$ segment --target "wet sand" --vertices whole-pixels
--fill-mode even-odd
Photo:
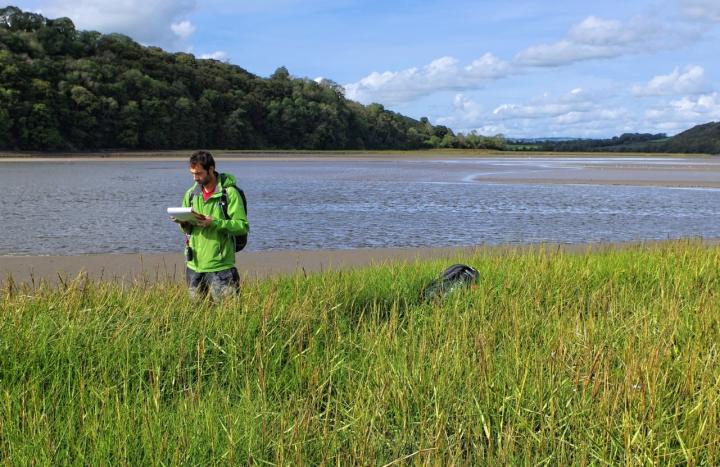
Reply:
[[[457,150],[430,150],[426,151],[324,151],[213,151],[217,161],[243,160],[248,161],[271,160],[277,161],[290,160],[320,161],[330,159],[341,161],[369,160],[386,161],[442,159],[488,161],[487,167],[483,164],[477,166],[477,170],[489,172],[472,177],[474,181],[485,183],[514,184],[582,184],[675,187],[720,188],[720,156],[673,154],[623,153],[542,153],[502,152],[486,150],[469,151]],[[130,161],[186,161],[191,151],[138,151],[132,152],[51,153],[32,153],[0,152],[0,163],[29,162]],[[541,162],[548,158],[556,162],[552,168],[525,167],[521,165],[507,170],[498,171],[495,162],[503,159]],[[601,164],[583,163],[583,159],[592,160],[605,159],[608,163]],[[627,162],[629,157],[635,160],[631,163]],[[565,161],[573,163],[565,166]],[[657,160],[663,160],[659,166]],[[647,162],[641,160],[647,158]]]
[[[365,249],[244,252],[237,255],[237,267],[241,275],[246,281],[296,273],[312,273],[332,270],[337,271],[398,262],[407,263],[426,260],[445,259],[449,265],[471,255],[499,255],[540,250],[579,254],[665,244],[662,240],[641,242],[585,244],[542,244],[421,248],[387,248]],[[4,285],[10,276],[14,283],[38,284],[42,282],[53,285],[73,279],[82,274],[93,280],[102,280],[127,283],[166,280],[184,281],[185,268],[183,255],[179,253],[161,254],[110,254],[67,256],[0,256],[0,285]],[[718,245],[720,239],[704,239],[703,244]]]
[[[185,268],[183,255],[179,253],[162,254],[111,254],[64,256],[0,256],[0,283],[6,282],[10,275],[15,283],[38,283],[42,281],[53,284],[74,278],[84,272],[90,279],[129,282],[137,281],[184,280]],[[473,252],[474,247],[449,248],[406,248],[303,251],[280,251],[246,252],[237,254],[237,267],[241,276],[251,279],[302,272],[309,273],[330,270],[344,270],[392,261],[411,261],[436,258],[447,258]]]
[[[605,185],[644,186],[720,188],[720,157],[709,157],[701,158],[697,157],[685,160],[668,159],[663,161],[663,165],[658,166],[651,162],[643,163],[626,164],[620,162],[608,164],[599,167],[595,165],[584,165],[580,171],[577,167],[561,167],[545,170],[519,171],[473,177],[475,181],[490,183],[536,184],[582,184]]]

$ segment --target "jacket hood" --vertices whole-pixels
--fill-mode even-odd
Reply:
[[[217,188],[231,186],[237,184],[237,180],[235,176],[231,174],[227,173],[218,173],[218,181]],[[200,186],[196,181],[189,190],[197,195],[202,193],[202,190]],[[216,188],[216,193],[220,193],[220,190]],[[224,183],[220,182],[224,178]]]
[[[234,175],[227,173],[220,173],[218,178],[219,180],[223,178],[224,178],[224,183],[220,184],[224,187],[235,185],[236,185],[237,181],[236,177]]]

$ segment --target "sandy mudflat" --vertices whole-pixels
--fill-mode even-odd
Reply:
[[[423,248],[391,248],[336,250],[271,251],[238,253],[237,266],[241,275],[247,279],[260,279],[272,276],[304,272],[309,273],[330,270],[344,270],[393,262],[410,262],[433,259],[446,259],[448,266],[462,257],[473,254],[488,255],[499,255],[514,252],[544,249],[548,251],[561,250],[568,253],[582,253],[592,251],[605,251],[664,243],[657,241],[642,242],[583,244],[566,245],[546,244]],[[129,282],[138,281],[174,280],[183,281],[185,268],[183,255],[179,253],[162,254],[111,254],[64,256],[0,256],[0,285],[4,284],[10,276],[15,283],[46,282],[52,284],[72,279],[83,273],[91,279]],[[720,239],[705,239],[704,244],[717,245]]]
[[[129,282],[134,281],[166,279],[184,280],[185,268],[182,253],[162,254],[111,254],[64,256],[0,256],[0,282],[5,282],[10,274],[15,282],[38,282],[42,280],[53,284],[77,277],[82,272],[92,279],[116,280]],[[304,271],[308,273],[329,270],[339,270],[371,265],[394,260],[405,261],[456,256],[462,253],[472,252],[473,247],[461,248],[399,248],[309,251],[273,251],[240,253],[237,257],[237,266],[241,275],[249,279]]]
[[[623,177],[604,179],[594,178],[581,178],[551,177],[490,179],[490,178],[477,177],[475,180],[488,183],[507,184],[534,185],[605,185],[628,186],[666,187],[669,188],[720,188],[720,178],[717,180],[706,180],[698,179],[682,180],[660,179],[651,180],[636,178],[631,178]]]
[[[720,157],[705,156],[663,157],[654,157],[646,161],[636,157],[630,164],[625,157],[602,157],[604,163],[598,164],[598,159],[588,158],[577,158],[574,165],[561,163],[555,164],[551,167],[539,169],[535,167],[475,176],[474,181],[489,183],[537,184],[584,184],[607,185],[646,186],[711,188],[720,188]]]
[[[582,184],[675,187],[720,188],[720,156],[673,154],[593,153],[535,153],[484,151],[433,150],[429,151],[323,151],[212,151],[218,161],[259,161],[263,160],[284,161],[294,160],[317,161],[332,159],[338,161],[409,161],[452,159],[488,163],[474,166],[473,170],[482,172],[471,179],[481,183],[516,184]],[[29,162],[36,163],[48,162],[113,161],[175,161],[181,163],[187,161],[191,151],[136,151],[138,152],[39,153],[0,152],[0,168],[3,163]],[[498,170],[497,161],[535,161],[540,164],[547,159],[553,160],[553,167],[539,169],[537,164],[526,165],[520,164],[509,170]],[[602,165],[597,165],[597,159],[606,160]]]

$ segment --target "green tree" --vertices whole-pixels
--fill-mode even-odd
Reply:
[[[141,115],[139,106],[136,101],[130,101],[120,110],[120,121],[118,139],[118,143],[123,147],[132,149],[138,147],[140,142],[140,131]]]
[[[43,46],[46,53],[51,55],[66,54],[71,52],[77,38],[77,34],[73,22],[68,18],[60,18],[53,20],[48,20],[44,27],[40,28],[37,34],[39,40]]]
[[[43,149],[60,149],[64,147],[63,140],[58,129],[58,125],[55,116],[45,104],[39,103],[32,106],[32,110],[29,116],[20,119],[21,133],[21,145],[26,148],[42,150]]]

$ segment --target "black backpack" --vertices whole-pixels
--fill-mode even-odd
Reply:
[[[232,188],[234,188],[238,193],[242,201],[244,210],[247,217],[247,201],[243,190],[236,185],[231,185],[227,187],[225,183],[226,179],[225,174],[220,174],[219,176],[222,187],[220,205],[225,219],[229,219],[228,210],[227,188]],[[238,252],[244,249],[247,244],[248,237],[247,233],[233,236],[235,245],[235,252]],[[189,206],[192,206],[193,198],[196,192],[191,192],[189,199]]]
[[[478,282],[480,275],[477,270],[469,266],[462,264],[456,264],[451,266],[444,271],[435,279],[431,283],[426,286],[422,292],[422,297],[425,301],[437,298],[445,298],[453,291],[463,286],[473,284]]]

